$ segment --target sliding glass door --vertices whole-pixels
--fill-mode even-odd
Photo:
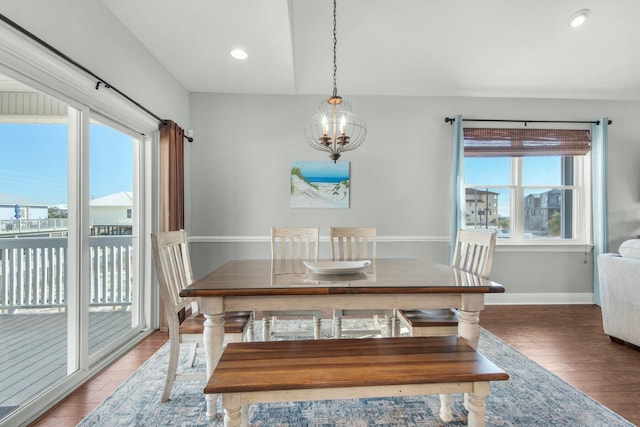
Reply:
[[[91,112],[82,105],[71,106],[55,97],[0,75],[0,236],[0,393],[0,424],[43,396],[70,387],[69,382],[79,382],[101,361],[141,332],[146,325],[142,315],[146,311],[143,305],[145,289],[141,285],[143,250],[139,238],[143,230],[140,225],[145,212],[140,200],[143,164],[141,135]]]
[[[138,193],[136,189],[136,180],[139,140],[133,135],[116,128],[100,117],[90,120],[90,177],[89,194],[90,231],[89,328],[89,356],[98,354],[111,346],[124,336],[138,329],[140,324],[138,262],[138,247],[133,243],[137,241],[139,230],[137,222],[138,214]]]
[[[1,80],[5,88],[0,95],[0,200],[0,419],[4,418],[49,387],[64,379],[73,367],[68,366],[68,329],[69,313],[67,309],[68,221],[67,207],[68,195],[68,106],[57,99],[5,78]]]

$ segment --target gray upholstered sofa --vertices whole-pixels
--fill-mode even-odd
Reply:
[[[610,253],[602,254],[598,258],[599,282],[600,286],[604,332],[615,342],[626,342],[640,347],[640,239],[633,239],[624,242],[620,247],[617,254]]]

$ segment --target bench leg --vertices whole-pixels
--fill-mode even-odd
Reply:
[[[232,394],[222,394],[222,402],[224,413],[224,427],[237,427],[246,426],[248,423],[248,405],[243,405],[241,408],[239,397]]]
[[[473,427],[485,427],[486,403],[486,399],[489,393],[489,382],[474,383],[474,392],[468,394],[467,404],[468,414],[468,426]]]
[[[453,420],[452,412],[453,396],[452,394],[439,394],[441,405],[439,416],[443,422],[449,422]]]

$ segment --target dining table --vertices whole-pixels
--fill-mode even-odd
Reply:
[[[505,292],[505,288],[500,284],[451,266],[426,259],[412,259],[378,258],[360,268],[344,269],[345,264],[335,263],[336,269],[327,268],[328,263],[322,264],[326,269],[309,268],[315,266],[301,261],[245,260],[233,260],[215,269],[179,292],[182,297],[197,297],[200,302],[200,310],[205,316],[203,343],[206,356],[207,379],[211,376],[223,351],[224,337],[224,311],[254,311],[291,309],[310,310],[359,309],[375,310],[454,308],[459,311],[458,336],[465,339],[473,348],[477,348],[480,334],[480,313],[484,308],[484,294]],[[207,395],[207,416],[216,416],[216,404],[214,396]]]

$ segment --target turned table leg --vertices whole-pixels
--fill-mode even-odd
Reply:
[[[203,336],[203,345],[206,357],[206,364],[207,380],[210,378],[219,360],[222,353],[224,341],[224,313],[222,310],[222,298],[211,298],[213,299],[203,300],[201,304],[201,309],[205,317]],[[215,416],[217,411],[216,406],[216,395],[207,395],[206,397],[207,410],[206,408],[206,414],[209,418]]]

